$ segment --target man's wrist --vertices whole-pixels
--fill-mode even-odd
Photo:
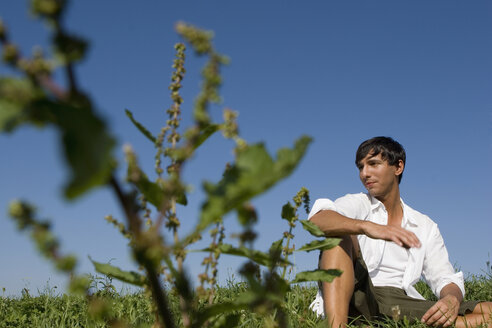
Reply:
[[[463,300],[463,296],[461,291],[458,286],[454,283],[447,284],[441,291],[440,295],[440,299],[444,299],[446,297],[452,296],[457,302],[459,305]]]
[[[362,234],[367,235],[367,223],[370,221],[358,220],[357,220],[356,224],[357,230],[356,228],[357,234]]]

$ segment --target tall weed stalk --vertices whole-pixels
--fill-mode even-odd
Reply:
[[[214,49],[212,42],[212,33],[182,22],[176,23],[176,31],[184,41],[175,46],[176,55],[169,89],[171,100],[165,125],[155,134],[137,120],[138,115],[126,108],[125,113],[133,124],[155,147],[155,174],[149,175],[141,168],[135,151],[128,144],[124,149],[127,168],[126,178],[122,180],[115,175],[116,161],[114,154],[115,138],[99,115],[90,96],[81,88],[74,67],[85,57],[89,42],[67,30],[63,23],[68,0],[31,0],[31,11],[51,29],[54,58],[46,58],[40,49],[25,57],[12,40],[4,23],[0,19],[0,39],[3,63],[17,71],[16,76],[0,76],[0,132],[11,133],[20,126],[29,124],[58,130],[66,164],[71,174],[64,188],[64,196],[71,200],[104,185],[109,185],[124,214],[122,222],[113,216],[106,217],[129,241],[133,256],[142,271],[125,271],[108,263],[93,262],[96,271],[109,277],[144,288],[151,301],[155,319],[154,327],[231,327],[240,325],[246,311],[261,317],[265,327],[289,327],[286,300],[292,284],[308,281],[330,281],[342,273],[337,270],[318,270],[297,273],[292,281],[286,275],[292,270],[293,232],[299,217],[297,210],[303,204],[308,207],[309,198],[307,189],[303,188],[294,198],[294,206],[289,202],[282,208],[281,217],[287,221],[288,230],[265,252],[252,248],[256,235],[253,228],[257,220],[256,210],[251,204],[251,200],[291,174],[305,153],[312,138],[301,136],[291,148],[280,149],[275,158],[269,154],[262,143],[250,144],[239,136],[236,112],[225,107],[222,122],[213,122],[209,111],[211,104],[220,104],[221,68],[228,59]],[[70,276],[70,290],[88,299],[90,316],[113,327],[124,325],[124,321],[115,317],[108,302],[90,293],[90,279],[76,273],[76,256],[63,254],[58,239],[51,231],[49,222],[38,217],[35,206],[18,199],[10,204],[10,214],[16,221],[20,229],[30,231],[41,253],[51,261],[56,268]],[[204,183],[205,201],[201,204],[198,221],[190,233],[182,234],[177,204],[188,205],[186,185],[182,178],[182,172],[198,148],[217,132],[234,141],[234,162],[226,164],[221,181]],[[186,46],[198,56],[207,58],[202,73],[202,87],[195,101],[192,126],[181,127],[182,82],[185,77]],[[218,263],[221,253],[243,257],[247,260],[240,271],[247,287],[231,299],[216,302]],[[212,240],[209,247],[197,251],[204,252],[204,272],[199,275],[200,286],[194,290],[184,263],[193,246],[208,231]],[[301,247],[299,252],[333,248],[339,240],[326,238],[318,228],[307,221],[301,221],[304,228],[313,235],[321,238]],[[233,211],[242,227],[237,246],[226,242],[224,216]],[[60,85],[53,78],[55,67],[66,75],[67,85]],[[179,299],[179,310],[174,308],[168,299],[175,296]],[[164,288],[164,282],[172,288]],[[167,237],[166,228],[172,237]]]

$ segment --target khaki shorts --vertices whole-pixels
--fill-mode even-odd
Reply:
[[[349,317],[356,319],[364,318],[368,320],[383,319],[386,317],[393,318],[399,312],[397,317],[401,319],[406,316],[409,321],[419,321],[426,311],[436,303],[435,301],[423,300],[417,299],[407,296],[404,290],[396,287],[377,287],[373,286],[367,270],[366,265],[362,258],[357,258],[354,269],[355,277],[355,286],[349,309]],[[471,312],[480,301],[467,301],[460,304],[459,315],[463,315]]]

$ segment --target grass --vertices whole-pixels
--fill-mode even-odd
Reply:
[[[102,300],[90,309],[86,297],[62,294],[57,296],[52,290],[47,289],[38,296],[34,297],[25,289],[20,297],[0,297],[0,328],[21,327],[45,327],[49,328],[62,327],[152,327],[154,321],[149,300],[142,292],[116,292],[112,289],[106,287],[95,291],[93,297]],[[317,291],[315,286],[294,286],[286,300],[286,310],[288,314],[291,327],[320,327],[325,325],[308,307]],[[492,276],[490,272],[478,275],[471,275],[465,279],[466,300],[472,299],[486,301],[492,301]],[[245,284],[230,282],[216,289],[215,303],[219,303],[233,300],[246,289]],[[240,314],[240,327],[264,327],[268,325],[268,319],[242,310]],[[403,321],[397,322],[388,321],[384,322],[371,322],[370,326],[387,328],[398,327],[423,327],[422,323],[412,324]],[[420,281],[416,287],[423,296],[429,299],[435,298],[427,285]],[[100,322],[93,313],[104,313],[117,320],[112,322]],[[178,299],[170,292],[170,299],[174,313],[178,316]],[[115,325],[116,322],[126,322],[127,325]]]

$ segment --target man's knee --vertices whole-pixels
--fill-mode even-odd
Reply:
[[[351,258],[353,260],[355,260],[359,255],[360,249],[357,237],[356,235],[346,235],[342,237],[340,237],[341,240],[339,246],[341,246],[345,251]]]
[[[341,239],[338,245],[330,249],[321,252],[320,257],[320,268],[323,268],[324,264],[330,264],[336,262],[342,261],[349,260],[353,263],[358,255],[359,251],[359,246],[358,241],[356,236],[349,235],[345,235],[340,237],[335,237]]]
[[[492,318],[492,302],[480,302],[474,308],[472,313],[485,314],[491,316],[491,320]]]

